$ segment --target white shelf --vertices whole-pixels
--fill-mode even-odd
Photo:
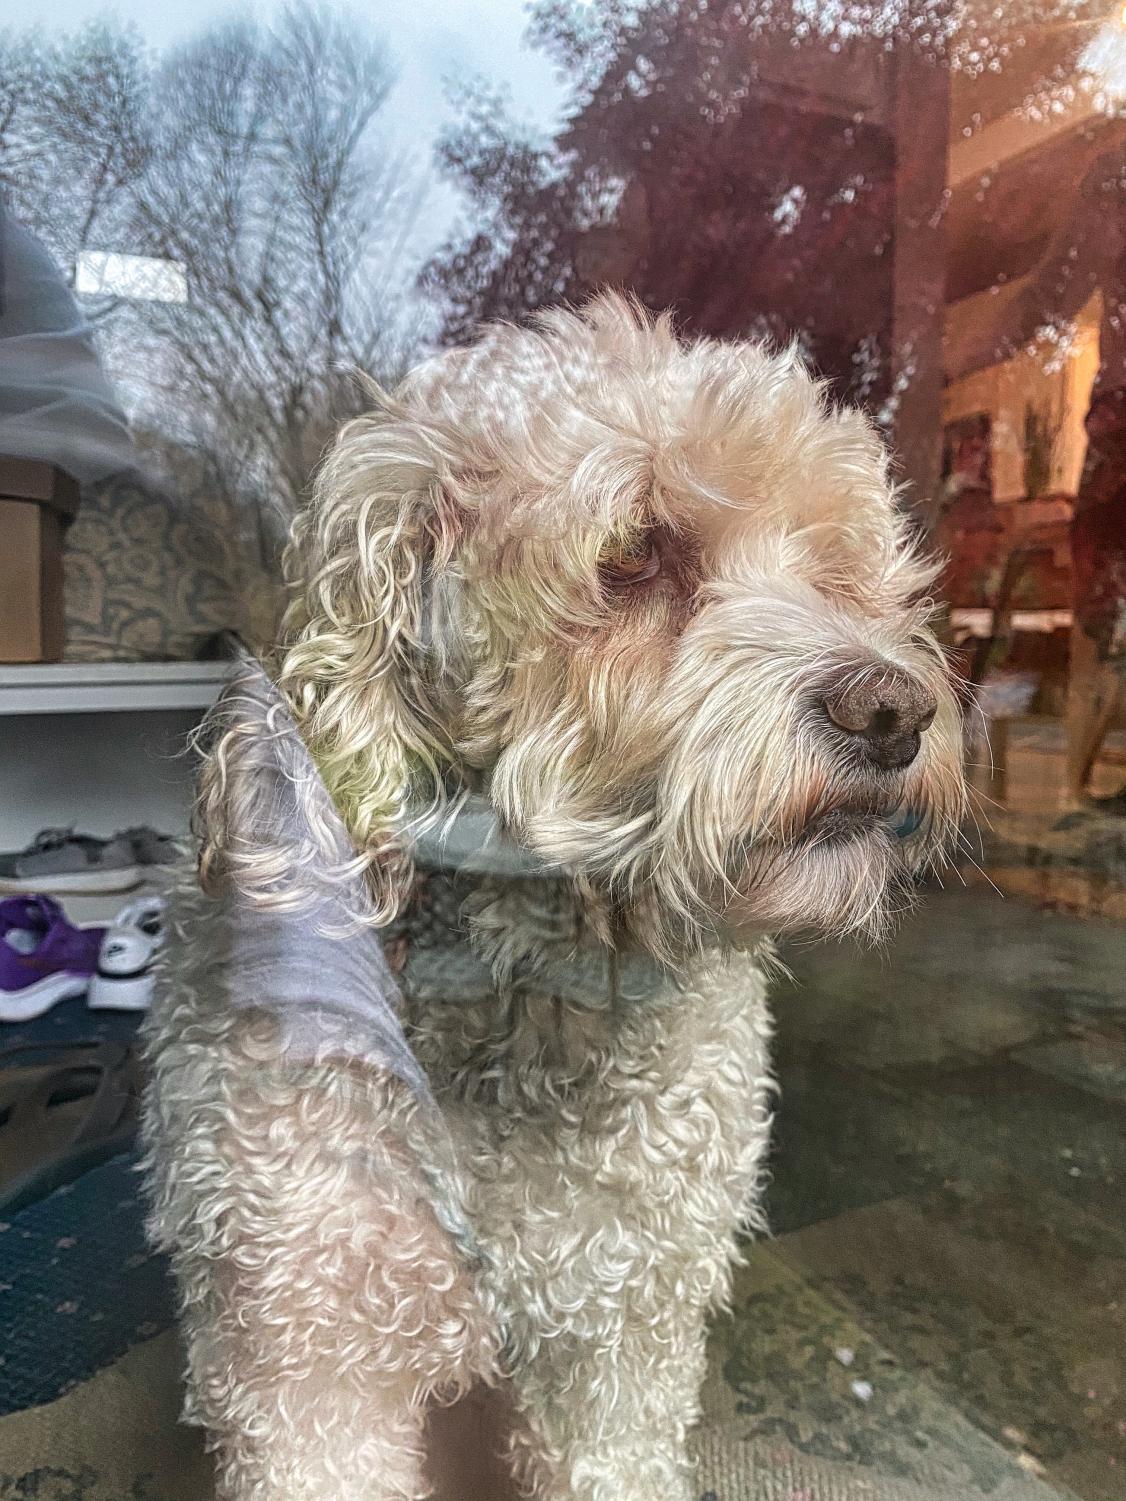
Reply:
[[[211,706],[235,665],[229,661],[151,663],[137,662],[60,663],[0,666],[0,717],[14,715],[177,710],[200,710]]]

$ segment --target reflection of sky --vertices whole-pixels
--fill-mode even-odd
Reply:
[[[1090,71],[1106,91],[1110,101],[1120,104],[1126,97],[1126,5],[1115,20],[1100,27],[1085,47],[1080,57],[1080,65]]]
[[[385,130],[396,146],[409,150],[419,167],[426,167],[437,130],[452,116],[443,90],[446,81],[480,74],[510,91],[517,119],[548,125],[562,97],[549,60],[522,45],[526,19],[523,0],[386,0],[382,6],[340,7],[353,10],[389,45],[399,82],[381,117]],[[50,32],[74,29],[94,18],[109,15],[135,25],[147,43],[161,48],[185,40],[210,23],[248,14],[268,18],[279,6],[275,4],[243,5],[234,0],[183,0],[177,5],[154,5],[151,0],[118,0],[107,7],[98,0],[52,0],[48,8],[39,0],[3,0],[3,24],[18,29],[45,24]],[[458,200],[453,193],[438,184],[430,191],[419,232],[431,244],[441,237],[456,213]]]

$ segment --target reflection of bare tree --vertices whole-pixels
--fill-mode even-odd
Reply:
[[[348,372],[356,367],[392,375],[404,357],[409,334],[397,310],[398,264],[418,201],[403,164],[376,150],[372,128],[393,80],[383,49],[370,35],[324,10],[294,4],[270,28],[245,20],[214,28],[159,60],[148,55],[133,32],[101,24],[50,48],[37,40],[0,39],[0,181],[16,208],[70,271],[84,250],[110,250],[163,258],[184,268],[186,302],[108,300],[100,310],[106,359],[133,392],[139,415],[176,444],[191,446],[233,500],[256,502],[269,533],[294,510],[330,426],[360,399]]]
[[[87,248],[115,243],[129,214],[129,194],[147,167],[150,124],[146,118],[151,69],[133,32],[96,23],[60,43],[48,45],[37,32],[25,37],[9,32],[0,35],[0,183],[18,215],[31,225],[63,265],[72,272],[76,256]]]

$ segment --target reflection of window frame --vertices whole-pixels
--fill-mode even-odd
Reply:
[[[944,427],[986,410],[993,420],[992,469],[993,498],[1000,504],[1028,499],[1024,472],[1024,412],[1028,402],[1048,415],[1055,432],[1048,493],[1076,494],[1086,448],[1085,418],[1098,368],[1102,296],[1097,291],[1068,326],[1042,328],[1035,339],[1006,361],[973,369],[947,384],[943,397]],[[975,309],[965,305],[956,312],[958,339]]]
[[[992,419],[989,411],[979,411],[958,417],[943,424],[943,449],[942,476],[945,481],[956,480],[961,488],[983,489],[992,494]]]

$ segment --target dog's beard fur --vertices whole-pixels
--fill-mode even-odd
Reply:
[[[879,442],[858,413],[832,411],[796,357],[749,345],[679,344],[665,320],[653,323],[618,298],[602,298],[582,312],[549,314],[534,330],[494,329],[479,345],[424,365],[377,414],[348,425],[321,475],[315,506],[298,526],[292,553],[303,582],[290,618],[292,644],[280,678],[325,775],[371,864],[382,915],[395,910],[409,874],[395,843],[419,805],[465,783],[486,788],[515,835],[551,860],[571,864],[594,921],[610,939],[626,935],[675,966],[709,946],[787,928],[878,936],[909,897],[915,874],[941,854],[961,816],[960,719],[945,663],[916,600],[932,574],[908,547]],[[892,666],[927,687],[939,706],[916,761],[901,773],[871,771],[826,719],[821,706],[832,683]],[[639,584],[606,581],[606,549],[643,526],[656,541],[659,573]],[[918,828],[900,839],[892,821],[904,812]]]

